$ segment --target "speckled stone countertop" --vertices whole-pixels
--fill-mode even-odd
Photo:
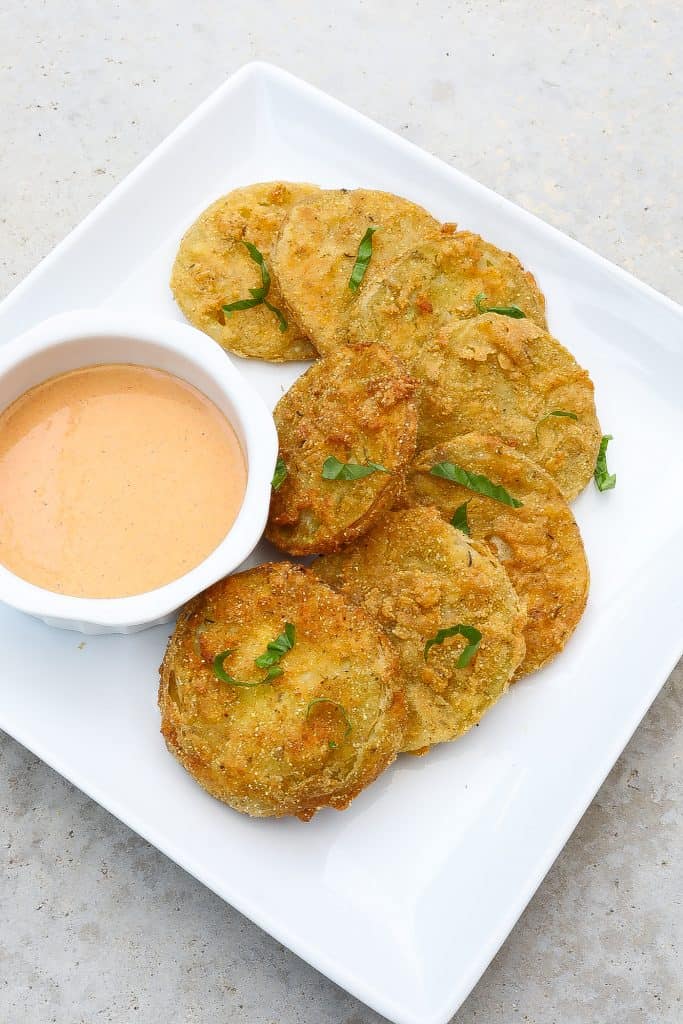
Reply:
[[[7,0],[0,12],[0,105],[4,141],[0,151],[0,290],[4,295],[154,146],[224,78],[249,59],[269,59],[318,85],[527,208],[679,301],[683,300],[683,269],[679,161],[683,108],[679,68],[683,23],[675,0],[583,2],[406,0],[392,5],[360,0],[339,4],[288,0],[143,4],[128,0],[90,4],[69,0],[30,4]],[[0,1021],[10,1024],[136,1024],[231,1022],[250,1024],[379,1024],[379,1017],[304,964],[6,736],[0,743],[0,901]],[[459,1024],[679,1024],[683,1017],[683,814],[681,808],[683,673],[679,665],[491,967],[453,1020]]]

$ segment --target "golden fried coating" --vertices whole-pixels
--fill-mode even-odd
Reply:
[[[295,555],[331,552],[361,535],[391,506],[399,490],[402,472],[414,456],[417,421],[413,395],[415,385],[398,358],[380,346],[360,346],[353,348],[344,346],[314,364],[279,401],[274,413],[281,453],[288,473],[280,487],[273,491],[266,536],[281,549]],[[323,479],[323,464],[332,456],[340,463],[367,466],[371,463],[385,468],[358,479]]]
[[[470,543],[464,535],[444,521],[435,508],[418,507],[388,513],[368,535],[342,552],[317,559],[312,566],[315,574],[374,616],[382,624],[397,651],[404,682],[409,715],[403,750],[418,751],[436,743],[454,739],[476,724],[505,691],[524,654],[524,610],[502,566],[485,547]],[[479,647],[467,666],[457,667],[469,640],[456,634],[430,647],[425,658],[425,645],[441,630],[458,625],[475,628],[482,635]]]
[[[528,618],[524,631],[526,654],[514,676],[518,678],[540,668],[562,650],[576,627],[585,608],[589,585],[589,572],[580,532],[569,507],[553,479],[530,459],[504,444],[497,438],[480,434],[470,434],[456,438],[419,455],[408,473],[400,504],[405,507],[434,506],[449,522],[457,509],[466,503],[466,520],[472,540],[485,544],[502,563],[518,595],[526,604]],[[432,467],[444,462],[452,463],[472,473],[485,476],[522,503],[522,507],[514,508],[431,473]]]
[[[273,270],[281,290],[302,332],[313,339],[319,352],[325,355],[345,340],[348,315],[360,296],[382,279],[390,263],[406,249],[430,237],[438,237],[441,229],[439,223],[421,207],[394,194],[373,190],[325,190],[313,199],[292,209],[283,224],[272,257]],[[349,289],[349,280],[357,258],[359,246],[369,226],[377,228],[372,240],[372,255],[357,293]]]
[[[192,600],[182,611],[163,660],[159,696],[163,735],[169,749],[204,789],[237,810],[255,816],[295,815],[306,821],[321,807],[343,808],[393,760],[401,744],[405,719],[404,699],[398,687],[396,658],[382,630],[363,612],[315,578],[310,571],[287,563],[269,564],[226,578]],[[287,631],[291,639],[271,661],[280,674],[254,664]],[[232,682],[219,679],[214,668],[217,657],[219,665]]]
[[[468,320],[454,320],[437,335],[425,339],[422,348],[415,350],[407,363],[409,372],[421,383],[418,390],[418,450],[428,449],[458,435],[475,431],[496,436],[531,458],[551,475],[569,501],[585,487],[593,473],[601,436],[595,408],[593,384],[588,374],[559,342],[529,319],[517,320],[491,313]]]
[[[209,335],[227,350],[241,356],[258,358],[275,362],[313,359],[316,354],[314,347],[293,321],[276,283],[272,278],[267,301],[282,311],[288,323],[287,331],[282,332],[276,315],[263,304],[229,314],[222,312],[223,305],[251,297],[249,289],[262,287],[260,268],[250,256],[243,241],[251,243],[260,251],[269,269],[273,242],[287,213],[295,204],[319,192],[315,185],[281,182],[267,182],[239,188],[220,198],[205,210],[184,235],[172,270],[171,287],[178,305],[192,324]]]
[[[479,295],[485,295],[485,307],[517,305],[538,326],[546,329],[545,300],[534,278],[513,254],[502,251],[471,232],[459,232],[451,236],[445,234],[414,247],[393,263],[382,279],[373,278],[373,284],[364,289],[357,304],[349,312],[348,337],[352,342],[373,341],[386,344],[410,365],[412,358],[431,340],[440,337],[453,321],[475,317],[481,312],[475,301]]]

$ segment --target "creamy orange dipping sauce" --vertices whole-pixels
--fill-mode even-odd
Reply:
[[[198,565],[223,540],[240,510],[246,486],[246,464],[237,436],[223,413],[195,388],[168,373],[146,367],[113,364],[88,367],[59,375],[27,391],[0,415],[0,562],[20,577],[52,591],[82,597],[120,597],[141,593],[172,581]]]

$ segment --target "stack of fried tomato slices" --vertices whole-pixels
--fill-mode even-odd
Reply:
[[[366,189],[325,190],[305,183],[273,182],[244,186],[215,201],[184,234],[172,271],[171,288],[186,318],[233,354],[276,362],[312,360],[273,411],[280,441],[266,536],[282,553],[309,557],[306,565],[278,560],[229,577],[192,600],[181,613],[161,667],[162,730],[169,748],[201,785],[237,810],[256,816],[295,815],[306,821],[323,806],[343,808],[402,752],[421,753],[468,732],[516,680],[542,668],[562,651],[584,613],[590,574],[580,533],[569,505],[593,476],[600,491],[613,487],[589,375],[547,328],[545,299],[534,277],[512,254],[394,194]]]

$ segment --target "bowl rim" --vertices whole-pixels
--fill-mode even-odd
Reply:
[[[278,438],[272,415],[262,399],[218,344],[202,332],[186,323],[138,312],[120,312],[103,309],[80,309],[52,316],[0,346],[0,380],[23,363],[44,352],[93,335],[95,340],[119,337],[134,342],[159,346],[191,363],[210,377],[231,403],[243,436],[247,469],[247,482],[242,505],[224,540],[198,565],[182,576],[160,587],[131,596],[112,598],[75,597],[50,591],[18,576],[0,563],[0,600],[21,611],[56,623],[86,624],[112,631],[151,624],[166,619],[188,600],[238,567],[251,553],[261,537],[267,520],[272,476],[278,452]],[[81,365],[98,365],[96,359]],[[0,413],[8,406],[0,403]],[[41,378],[47,381],[54,373]]]

